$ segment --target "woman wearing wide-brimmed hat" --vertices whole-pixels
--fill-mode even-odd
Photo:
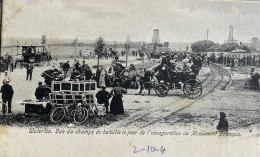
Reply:
[[[121,87],[120,86],[120,85],[117,81],[116,86],[116,87],[110,91],[110,94],[113,95],[112,102],[111,100],[110,109],[112,114],[124,114],[124,110],[122,98],[122,94],[126,94],[126,91]]]

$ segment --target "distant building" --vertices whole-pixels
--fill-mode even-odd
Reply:
[[[231,24],[229,27],[229,36],[227,41],[225,42],[228,43],[237,43],[237,40],[234,39],[233,34],[233,27]]]
[[[160,44],[159,30],[158,29],[154,29],[152,41],[152,43]]]

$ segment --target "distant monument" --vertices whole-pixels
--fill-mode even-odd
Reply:
[[[160,44],[159,30],[158,29],[154,29],[152,41],[152,43],[156,44]]]
[[[237,43],[237,40],[234,40],[233,35],[233,27],[231,24],[229,27],[229,35],[227,43]]]

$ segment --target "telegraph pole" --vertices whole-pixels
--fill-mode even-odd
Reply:
[[[2,41],[2,20],[3,6],[3,0],[0,0],[0,58],[1,56],[1,51],[2,43],[1,45]]]
[[[5,66],[2,66],[1,54],[2,44],[2,20],[3,6],[3,0],[0,0],[0,77],[1,75],[1,71],[5,69],[2,68]]]
[[[207,50],[208,38],[208,32],[209,28],[207,28],[207,34],[206,47],[206,56],[207,54]]]
[[[130,38],[128,35],[127,40],[125,44],[126,54],[126,66],[127,68],[128,58],[128,54],[131,47],[130,43],[131,44]]]

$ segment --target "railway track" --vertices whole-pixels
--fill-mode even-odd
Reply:
[[[158,108],[148,109],[148,111],[144,113],[142,112],[138,112],[129,118],[118,123],[115,123],[111,125],[111,127],[128,128],[142,129],[152,125],[160,121],[164,118],[166,118],[170,116],[173,116],[178,112],[190,106],[211,93],[215,91],[214,90],[218,88],[223,90],[230,80],[231,82],[231,77],[228,71],[222,67],[215,64],[210,64],[211,74],[208,79],[204,80],[202,83],[203,89],[203,93],[200,97],[195,99],[191,99],[184,97],[174,97],[174,101],[173,103],[171,99],[171,103],[164,104]],[[167,111],[169,112],[164,112]]]

